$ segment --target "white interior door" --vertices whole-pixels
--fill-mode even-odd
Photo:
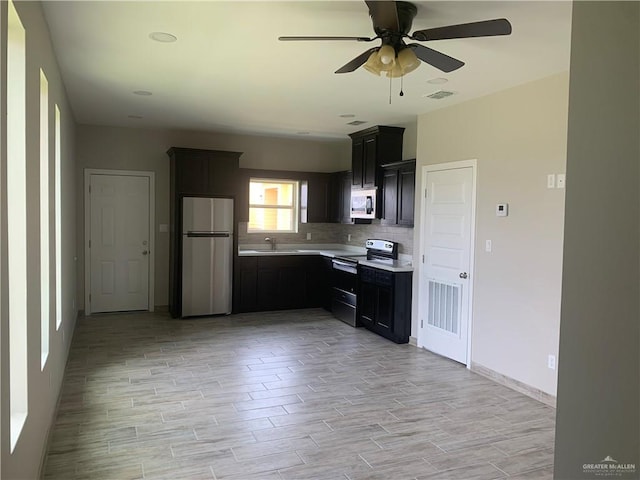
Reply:
[[[475,184],[474,165],[456,169],[442,165],[443,170],[433,170],[426,166],[423,176],[423,184],[426,188],[422,212],[423,238],[422,248],[423,260],[420,279],[420,327],[417,345],[464,364],[468,363],[471,287],[472,246],[475,204]]]
[[[90,284],[89,309],[90,313],[120,311],[149,310],[150,234],[150,178],[144,176],[92,174],[89,180],[90,228],[89,244],[90,260]]]

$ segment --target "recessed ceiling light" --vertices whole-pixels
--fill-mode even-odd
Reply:
[[[144,90],[138,90],[133,92],[135,95],[144,96],[151,96],[152,94],[152,92]]]
[[[153,32],[149,34],[149,37],[153,40],[164,43],[172,43],[177,41],[177,37],[171,34],[164,32]]]
[[[356,126],[361,125],[367,123],[367,121],[355,120],[346,124]]]
[[[434,78],[427,81],[427,83],[432,84],[444,84],[448,82],[448,79],[440,77],[438,78]]]
[[[140,120],[138,119],[143,119],[143,117],[139,115],[128,115],[128,118],[133,119]]]
[[[356,116],[353,114],[340,114],[339,117],[344,118],[353,118]]]

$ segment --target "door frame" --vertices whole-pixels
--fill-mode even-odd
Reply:
[[[119,170],[85,168],[84,171],[84,308],[85,316],[91,316],[91,309],[89,299],[91,284],[91,261],[89,245],[89,241],[91,230],[91,218],[90,197],[89,190],[91,175],[130,176],[145,177],[149,179],[149,248],[148,311],[154,312],[155,293],[155,227],[155,172],[147,171]]]
[[[469,266],[469,272],[470,280],[468,284],[469,297],[468,302],[467,353],[466,369],[471,369],[471,362],[473,323],[473,301],[475,277],[475,252],[476,232],[477,180],[477,159],[441,163],[423,166],[421,175],[422,189],[426,192],[427,185],[427,173],[432,172],[468,168],[472,168],[472,194],[471,217],[470,221],[471,227]],[[421,259],[418,281],[418,291],[420,292],[427,288],[423,281],[425,267],[424,260],[426,252],[427,226],[424,220],[427,209],[426,193],[422,196],[421,205],[420,249],[419,254]],[[418,310],[420,321],[417,340],[418,345],[424,344],[422,340],[425,330],[422,323],[426,317],[427,307],[425,296],[418,295]]]

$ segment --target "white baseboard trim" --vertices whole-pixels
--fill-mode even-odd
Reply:
[[[417,347],[417,338],[410,335],[408,344]]]
[[[504,375],[475,362],[471,362],[471,370],[476,373],[492,380],[500,384],[530,397],[554,408],[556,408],[556,397],[547,393]]]

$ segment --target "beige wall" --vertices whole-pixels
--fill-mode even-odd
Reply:
[[[477,159],[477,205],[475,259],[473,282],[474,290],[471,361],[552,395],[556,394],[556,372],[546,367],[548,354],[558,354],[562,261],[564,189],[547,189],[547,175],[565,172],[568,92],[568,74],[564,73],[418,117],[417,176],[417,191],[422,192],[422,169],[425,165],[472,159]],[[418,298],[419,255],[421,214],[421,196],[417,195],[414,262],[418,269],[414,278],[414,299]],[[509,203],[509,217],[495,217],[496,203]],[[415,301],[412,334],[416,337],[419,317]],[[493,253],[485,253],[485,242],[492,239]]]
[[[26,83],[27,103],[26,131],[27,177],[27,247],[28,251],[27,274],[27,297],[28,415],[14,452],[10,454],[9,429],[9,385],[8,314],[6,298],[8,289],[7,266],[6,184],[0,184],[2,210],[3,210],[0,241],[2,248],[0,265],[2,305],[0,323],[0,386],[1,394],[0,435],[0,477],[10,479],[29,479],[38,478],[41,461],[44,455],[48,432],[54,416],[70,343],[75,325],[76,311],[74,306],[76,273],[74,258],[76,254],[75,195],[75,171],[74,167],[75,125],[60,76],[39,2],[16,2],[16,7],[26,32],[27,46]],[[40,367],[41,359],[39,224],[39,117],[40,67],[44,70],[49,82],[50,114],[50,140],[53,145],[53,104],[58,103],[61,112],[62,180],[62,327],[56,331],[52,312],[50,335],[50,354],[43,371]],[[0,2],[2,61],[3,80],[6,69],[7,2]],[[5,146],[6,130],[2,124],[1,158],[3,179],[5,178],[7,155]],[[1,125],[6,117],[6,85],[1,88],[2,103]],[[50,298],[55,299],[53,287]],[[54,240],[52,228],[49,237]]]
[[[598,464],[608,455],[622,464],[635,464],[636,470],[615,477],[628,480],[640,478],[640,268],[640,34],[640,2],[573,2],[568,135],[566,210],[562,310],[560,336],[559,384],[557,408],[554,479],[598,478],[582,469],[584,464]]]

